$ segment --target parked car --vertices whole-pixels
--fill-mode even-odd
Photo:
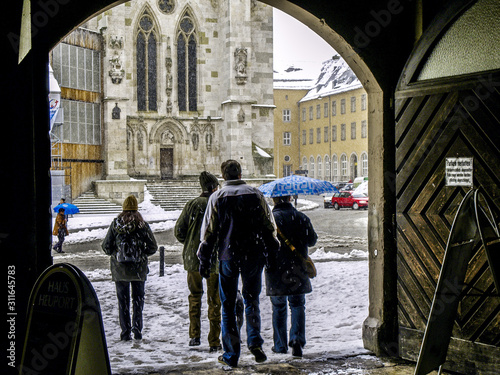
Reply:
[[[355,210],[362,208],[367,209],[369,200],[366,194],[355,193],[347,191],[341,191],[343,192],[335,193],[332,197],[331,203],[336,210],[338,210],[342,207],[350,207]]]
[[[322,197],[324,197],[324,208],[329,208],[333,207],[332,202],[332,200],[333,194],[331,193],[327,194],[326,194]]]
[[[352,183],[347,183],[339,190],[342,191],[352,191],[354,188],[354,184]]]

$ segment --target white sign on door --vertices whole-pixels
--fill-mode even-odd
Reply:
[[[459,157],[457,158],[446,158],[446,164],[445,168],[446,176],[446,186],[473,186],[473,157]]]

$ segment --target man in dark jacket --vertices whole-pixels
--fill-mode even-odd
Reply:
[[[189,316],[190,320],[189,333],[190,341],[188,346],[196,346],[200,345],[201,328],[201,310],[203,290],[203,279],[199,272],[200,263],[196,254],[200,243],[200,231],[204,215],[210,195],[217,190],[219,183],[217,177],[205,171],[200,174],[200,184],[202,188],[202,194],[198,197],[188,202],[185,206],[175,225],[174,233],[179,242],[183,243],[183,258],[184,268],[187,272],[187,282],[190,293],[189,298]],[[220,339],[221,325],[221,307],[219,293],[218,266],[217,268],[215,260],[211,267],[211,274],[207,281],[207,294],[209,326],[209,330],[208,339],[211,353],[221,349]]]
[[[119,318],[121,330],[120,340],[130,340],[132,331],[135,339],[142,339],[143,318],[142,313],[144,305],[145,283],[149,271],[148,264],[148,256],[153,255],[157,249],[157,244],[154,236],[148,224],[143,220],[142,216],[138,211],[138,203],[136,197],[132,195],[126,198],[123,204],[123,211],[113,221],[102,244],[102,248],[106,254],[110,256],[110,267],[113,281],[115,282],[119,309]],[[131,252],[137,256],[138,261],[134,262],[130,261],[124,263],[118,253],[124,249],[124,244],[136,251]],[[132,289],[132,301],[133,311],[132,324],[130,317],[130,289]]]
[[[290,202],[290,196],[273,198],[275,205],[272,210],[278,230],[278,237],[281,243],[281,247],[277,253],[276,265],[275,269],[266,270],[266,291],[272,302],[273,314],[273,335],[274,345],[271,349],[277,353],[286,353],[288,345],[292,347],[292,356],[302,357],[302,349],[306,342],[305,333],[305,294],[312,292],[311,283],[304,265],[303,259],[308,256],[308,246],[313,246],[317,240],[317,236],[308,217],[294,208]],[[291,315],[290,340],[287,340],[287,299],[290,306]]]
[[[218,360],[222,363],[236,368],[240,354],[240,338],[235,315],[235,306],[240,273],[242,278],[242,293],[245,304],[245,309],[247,336],[247,345],[258,363],[268,359],[262,349],[263,340],[260,333],[261,324],[259,302],[262,283],[262,271],[267,259],[274,259],[274,254],[279,246],[276,236],[274,220],[269,208],[261,192],[257,189],[249,186],[241,178],[241,166],[236,160],[229,160],[221,164],[222,175],[225,181],[222,188],[214,193],[209,200],[201,231],[201,243],[197,254],[200,261],[200,272],[203,277],[208,277],[210,273],[211,260],[214,249],[218,249],[219,263],[220,295],[222,306],[222,338],[224,353]]]

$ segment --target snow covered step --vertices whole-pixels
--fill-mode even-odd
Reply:
[[[121,206],[101,198],[98,198],[92,190],[86,192],[72,202],[80,209],[79,214],[85,215],[116,214],[120,213],[122,210]]]
[[[182,209],[189,200],[193,199],[201,194],[201,187],[199,186],[199,182],[193,181],[177,181],[175,182],[156,182],[147,184],[147,188],[152,197],[151,201],[153,204],[161,206],[166,211]]]

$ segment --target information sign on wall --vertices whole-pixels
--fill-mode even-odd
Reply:
[[[446,164],[445,168],[446,176],[446,186],[473,186],[473,157],[458,157],[456,158],[446,158]]]

